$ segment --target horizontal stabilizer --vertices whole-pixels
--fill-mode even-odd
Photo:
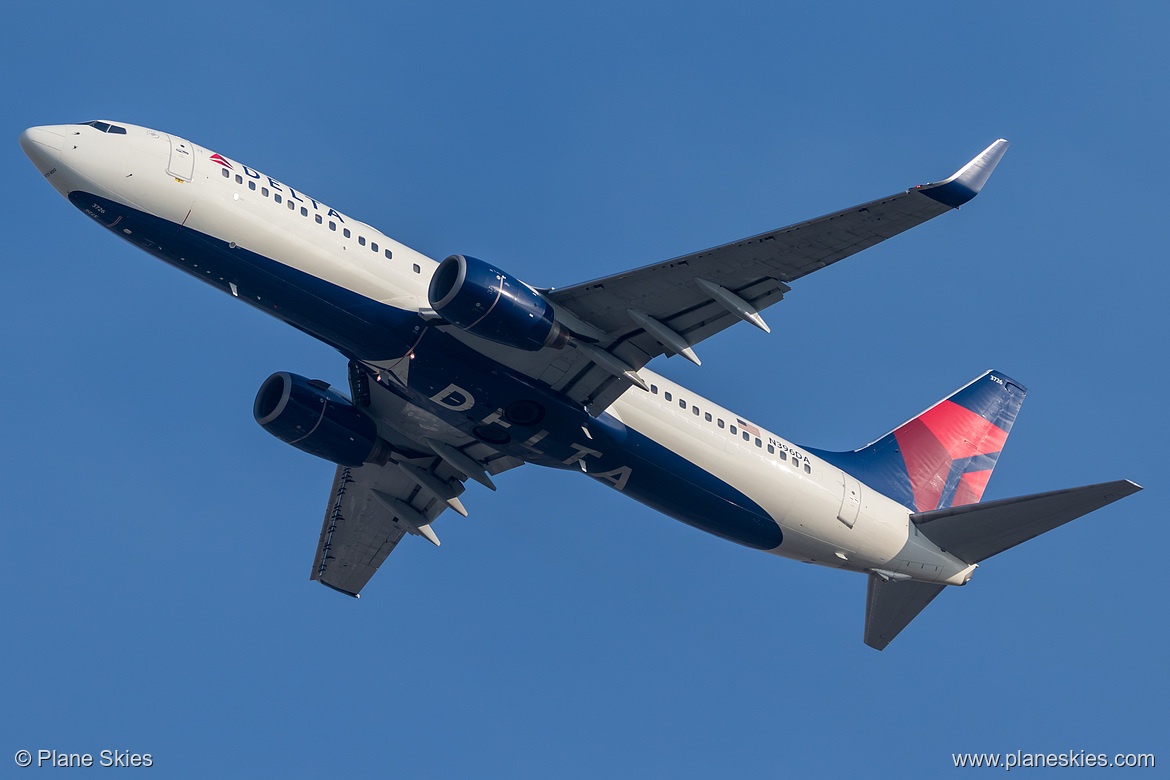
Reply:
[[[1142,488],[1127,479],[1113,482],[914,514],[910,518],[925,536],[940,547],[968,564],[975,564],[1097,509],[1138,491]]]
[[[884,580],[876,575],[870,575],[868,583],[864,632],[864,644],[882,651],[947,585],[908,580]]]

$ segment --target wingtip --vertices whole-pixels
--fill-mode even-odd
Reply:
[[[322,585],[336,592],[338,592],[355,599],[360,599],[360,594],[346,590],[323,580],[318,577],[314,577],[312,578]]]
[[[993,143],[950,177],[942,182],[921,186],[918,191],[937,201],[953,208],[957,208],[973,199],[981,190],[1010,145],[1006,139],[1000,138]]]

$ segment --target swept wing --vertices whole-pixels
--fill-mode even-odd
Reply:
[[[546,296],[580,325],[584,343],[577,350],[543,350],[519,368],[584,404],[596,415],[638,380],[635,372],[658,355],[681,354],[696,364],[700,361],[691,347],[742,319],[768,331],[759,312],[782,299],[792,282],[964,204],[977,195],[1010,143],[1000,138],[946,181],[928,184],[814,219],[645,267],[546,292]]]

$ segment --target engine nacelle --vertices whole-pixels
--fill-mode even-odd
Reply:
[[[344,466],[358,467],[367,462],[386,463],[387,445],[379,438],[375,422],[345,397],[329,388],[328,383],[285,372],[278,372],[270,376],[261,386],[254,403],[254,418],[263,428],[281,440],[310,454]]]
[[[568,332],[555,321],[553,307],[531,288],[497,268],[479,259],[463,255],[451,255],[440,263],[431,280],[428,295],[431,307],[446,321],[472,334],[491,341],[527,351],[535,351],[545,346],[562,347],[567,342]]]

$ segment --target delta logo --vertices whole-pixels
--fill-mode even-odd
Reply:
[[[224,158],[218,153],[213,153],[215,154],[210,155],[209,159],[214,162],[218,163],[229,169],[233,169],[232,165]]]

